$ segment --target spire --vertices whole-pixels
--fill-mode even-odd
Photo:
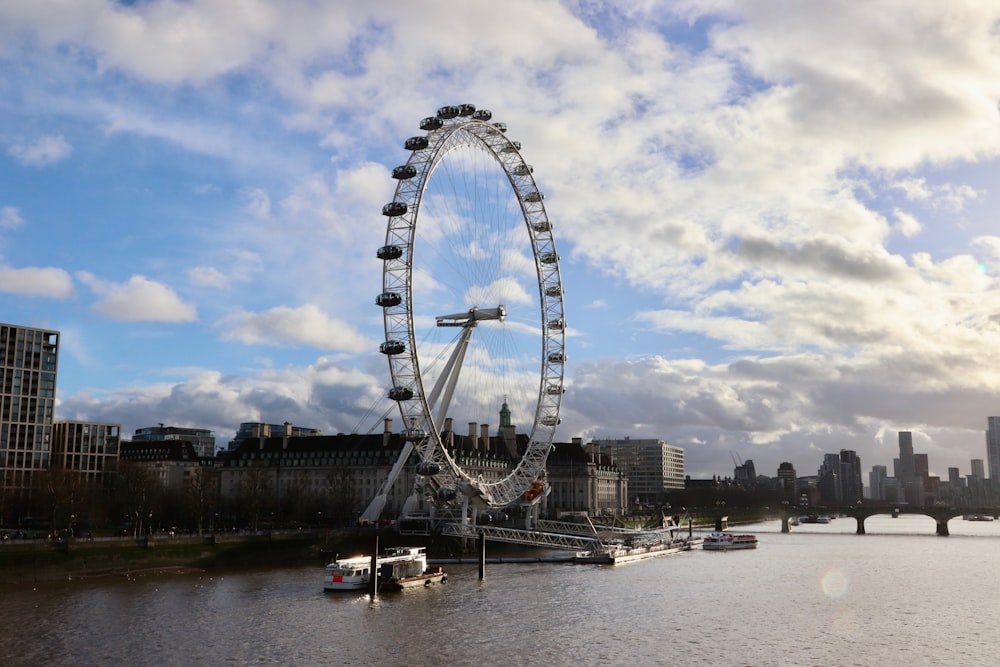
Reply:
[[[506,401],[504,401],[499,413],[499,422],[498,435],[503,435],[504,428],[511,425],[511,412]]]

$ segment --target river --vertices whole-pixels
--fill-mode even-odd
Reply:
[[[883,515],[866,520],[867,535],[855,535],[855,520],[842,517],[827,525],[802,525],[783,535],[777,520],[734,529],[759,535],[758,550],[726,553],[695,551],[619,566],[544,563],[487,565],[485,580],[479,581],[477,565],[448,565],[449,583],[399,594],[323,594],[320,567],[99,579],[7,586],[0,589],[0,665],[40,665],[454,665],[962,665],[991,663],[1000,645],[1000,522],[951,521],[949,538],[936,536],[933,519],[905,514],[895,519]]]

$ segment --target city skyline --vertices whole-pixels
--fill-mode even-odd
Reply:
[[[847,448],[869,462],[892,461],[898,431],[910,431],[936,476],[985,456],[986,420],[1000,412],[1000,248],[993,188],[1000,175],[1000,68],[995,57],[1000,9],[972,3],[914,7],[898,2],[801,4],[775,11],[766,3],[647,3],[624,11],[612,3],[513,2],[500,13],[492,2],[418,8],[407,3],[283,3],[221,13],[212,2],[84,2],[71,5],[44,0],[0,6],[0,322],[61,331],[56,418],[122,423],[124,435],[160,422],[228,433],[247,421],[302,424],[330,433],[376,430],[390,405],[380,309],[381,267],[374,253],[386,240],[381,207],[393,197],[392,169],[408,159],[402,143],[443,104],[474,103],[507,124],[535,172],[560,253],[566,304],[566,391],[556,439],[661,438],[684,449],[689,474],[700,478],[728,469],[733,453],[767,471]]]

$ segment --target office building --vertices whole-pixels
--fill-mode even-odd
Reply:
[[[284,435],[291,437],[318,436],[322,434],[320,430],[295,426],[289,422],[282,424],[269,424],[258,422],[245,422],[240,424],[234,439],[229,442],[226,450],[233,451],[239,449],[243,442],[249,439],[258,439]]]
[[[685,486],[684,473],[684,449],[672,445],[661,439],[631,439],[627,437],[623,439],[604,439],[594,440],[593,444],[596,448],[598,460],[602,452],[611,455],[614,464],[628,479],[628,490],[630,497],[630,503],[653,504],[659,503],[665,494],[677,490],[683,490]]]
[[[166,426],[162,423],[157,426],[137,429],[132,438],[132,442],[160,442],[174,440],[186,441],[191,443],[197,455],[201,457],[215,457],[215,435],[211,430],[203,429]]]
[[[840,459],[840,467],[841,501],[846,504],[855,504],[863,498],[863,488],[861,460],[854,450],[841,450],[839,455]]]
[[[777,474],[781,487],[781,493],[783,498],[793,504],[798,503],[798,495],[796,471],[793,464],[789,462],[783,462],[778,467]]]
[[[0,470],[0,494],[22,494],[31,490],[33,474],[49,468],[52,451],[53,412],[55,399],[59,344],[59,331],[4,324],[0,324]]]
[[[73,421],[55,421],[53,427],[51,466],[78,472],[81,478],[90,482],[99,482],[109,473],[116,472],[120,448],[120,424]]]
[[[873,500],[885,500],[884,491],[884,486],[883,482],[887,479],[887,469],[885,465],[874,465],[869,474],[869,480],[870,498]]]
[[[987,418],[988,423],[988,427],[985,434],[986,438],[987,460],[989,471],[989,478],[992,480],[1000,480],[1000,416],[991,416]]]

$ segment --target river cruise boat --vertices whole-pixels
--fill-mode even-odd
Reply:
[[[756,549],[758,544],[757,536],[750,534],[734,534],[722,531],[711,532],[705,539],[702,546],[704,550],[715,551],[721,551],[751,549]]]
[[[377,589],[383,591],[396,591],[409,588],[429,586],[434,583],[444,583],[447,579],[447,574],[440,568],[428,568],[425,547],[393,547],[385,550],[376,557]],[[323,586],[325,591],[359,590],[367,589],[371,581],[371,556],[354,556],[347,558],[337,558],[325,567]]]

